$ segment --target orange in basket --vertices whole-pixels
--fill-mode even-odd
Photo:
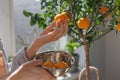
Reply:
[[[59,62],[55,64],[55,68],[64,68],[68,67],[68,64],[66,62],[62,61],[60,62]]]
[[[50,61],[48,61],[44,63],[43,66],[45,66],[49,68],[55,68],[54,63]]]
[[[50,68],[54,68],[59,69],[60,68],[64,68],[68,67],[68,64],[66,62],[62,61],[55,63],[54,63],[50,61],[47,61],[42,65],[47,67]]]

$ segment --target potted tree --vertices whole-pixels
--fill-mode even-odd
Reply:
[[[26,17],[30,17],[31,18],[30,22],[31,26],[37,24],[40,28],[44,28],[54,20],[54,18],[57,14],[61,14],[63,12],[69,12],[71,17],[71,22],[70,20],[68,35],[81,45],[85,46],[84,47],[86,60],[85,59],[86,65],[86,71],[87,77],[86,75],[87,80],[91,80],[90,71],[90,67],[89,69],[90,64],[89,53],[89,48],[93,42],[99,39],[105,35],[106,34],[114,30],[116,30],[116,34],[119,30],[120,32],[120,0],[42,0],[40,1],[41,7],[41,12],[39,13],[35,13],[29,12],[25,10],[23,12]]]

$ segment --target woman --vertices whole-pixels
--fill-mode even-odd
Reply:
[[[59,21],[55,22],[54,22],[40,33],[39,36],[37,36],[34,40],[29,46],[24,48],[20,50],[16,56],[15,55],[14,59],[12,63],[11,70],[9,73],[9,76],[11,73],[11,76],[8,77],[8,80],[18,80],[18,77],[16,77],[17,75],[15,74],[20,73],[18,74],[22,73],[22,69],[23,68],[24,70],[24,62],[25,63],[29,61],[34,60],[32,59],[36,56],[35,55],[39,48],[48,43],[53,42],[51,41],[55,41],[57,40],[63,36],[67,33],[69,20],[66,20],[65,24],[62,23],[60,19]],[[46,76],[50,76],[54,77],[53,76],[49,74],[49,72],[45,70],[41,67],[38,68],[41,69],[42,69],[44,73],[40,74],[37,73],[36,75],[38,76],[42,76],[41,79],[38,80],[51,80],[53,79],[47,78],[45,79]],[[22,79],[23,77],[22,78],[23,74],[21,77],[21,79],[19,78],[19,80],[25,80],[29,80],[27,79]],[[28,77],[33,79],[31,80],[37,80],[32,78],[34,77],[32,76],[30,76]],[[12,75],[12,78],[14,75],[15,77],[13,78],[17,78],[16,79],[10,79]],[[24,77],[29,74],[30,73],[25,73],[26,75],[24,75]],[[28,70],[26,69],[27,72],[29,69],[31,67],[28,67]],[[18,66],[21,66],[22,64],[23,66],[22,68],[20,67]],[[45,75],[44,79],[43,76],[43,75]],[[39,70],[35,70],[36,72]],[[24,72],[26,71],[23,71],[23,73]]]

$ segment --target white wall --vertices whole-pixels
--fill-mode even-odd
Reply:
[[[106,74],[105,72],[106,75],[105,80],[120,80],[120,32],[117,36],[115,31],[113,31],[113,32],[112,32],[108,34],[107,35],[105,39],[105,54],[106,52],[105,59],[105,66]]]
[[[34,31],[35,28],[39,34],[40,31],[42,31],[36,27],[38,26],[36,25],[33,27],[31,27],[30,22],[29,24],[30,18],[25,17],[23,14],[23,10],[28,10],[26,11],[35,12],[33,13],[41,11],[40,10],[40,3],[35,1],[36,0],[29,0],[31,1],[27,0],[13,0],[14,2],[14,6],[13,4],[14,8],[14,12],[13,10],[14,16],[14,20],[15,32],[15,36],[16,48],[16,52],[21,48],[26,45],[23,45],[22,41],[20,40],[18,36],[20,36],[23,40],[25,44],[30,44],[32,40],[36,37],[36,35]]]
[[[90,49],[90,55],[91,65],[97,67],[98,68],[100,72],[101,80],[105,80],[105,45],[104,41],[105,41],[104,37],[96,41],[95,42],[91,48]]]
[[[13,5],[12,0],[0,0],[0,37],[2,40],[7,53],[9,54],[7,55],[11,55],[15,54],[15,42],[14,44],[15,41],[14,36],[13,32],[14,33],[12,17],[13,17],[12,14],[13,16],[12,11],[13,13],[12,9],[13,11],[12,5],[12,3]]]
[[[120,78],[120,35],[119,31],[117,35],[116,36],[116,31],[113,31],[109,33],[99,40],[98,39],[90,49],[90,56],[91,64],[92,66],[96,66],[100,71],[101,76],[101,80],[119,80]],[[84,61],[80,61],[83,63],[81,64],[79,64],[83,67],[85,66],[85,62]],[[79,52],[81,55],[81,52],[83,53],[83,49],[82,51],[80,50],[76,51]],[[83,58],[79,60],[84,60],[84,58]],[[83,54],[82,55],[84,56]]]

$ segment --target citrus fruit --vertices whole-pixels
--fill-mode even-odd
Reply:
[[[117,22],[120,22],[120,18],[119,19],[118,17]]]
[[[54,63],[50,61],[47,61],[42,65],[47,67],[50,68],[55,68]]]
[[[61,62],[57,62],[55,65],[55,68],[64,68],[68,67],[68,64],[66,62],[62,61],[59,61]]]
[[[80,18],[78,21],[78,27],[82,29],[86,29],[89,28],[90,24],[90,21],[86,18]]]
[[[110,10],[109,7],[105,6],[100,9],[100,13],[103,14]]]
[[[106,18],[108,19],[111,18],[112,15],[109,13],[110,14],[106,14],[105,17]]]
[[[117,24],[116,26],[116,30],[119,31],[120,31],[120,24]]]
[[[62,23],[65,23],[65,20],[69,19],[70,21],[70,14],[67,12],[62,12],[61,14],[57,14],[54,19],[55,23],[56,22],[61,19]]]

